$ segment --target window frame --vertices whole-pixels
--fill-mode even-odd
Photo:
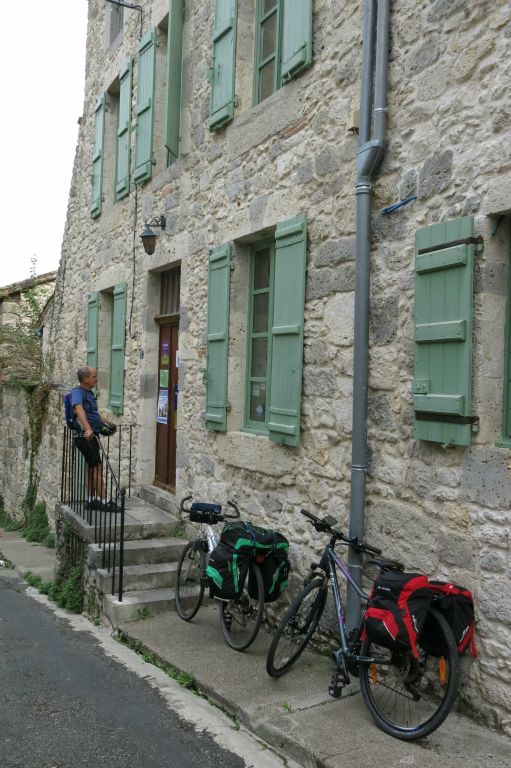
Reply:
[[[502,410],[502,437],[500,441],[497,441],[497,445],[511,446],[511,415],[510,411],[511,399],[511,252],[508,264],[507,295],[506,308],[506,317],[504,333],[505,346],[504,349],[504,366],[503,387]],[[511,225],[508,224],[510,233],[511,235]]]
[[[251,245],[249,258],[250,262],[248,290],[249,294],[247,324],[246,362],[244,410],[243,430],[267,436],[269,432],[267,425],[269,409],[269,397],[271,381],[272,341],[274,287],[275,261],[275,237],[266,237]],[[263,338],[267,337],[266,374],[264,381],[266,388],[266,406],[264,423],[250,419],[250,396],[251,386],[256,380],[263,384],[263,377],[255,377],[251,375],[252,345],[254,338]],[[257,253],[268,249],[270,250],[270,269],[269,284],[267,289],[254,289],[255,267]],[[254,296],[262,294],[268,292],[268,321],[266,333],[253,331]]]
[[[282,87],[281,65],[282,45],[282,25],[283,7],[282,0],[276,0],[274,8],[265,14],[263,12],[263,4],[264,0],[257,0],[256,7],[256,23],[254,55],[253,107],[267,100],[260,98],[261,71],[274,57],[275,61],[274,86],[273,94]],[[270,17],[274,12],[277,16],[276,31],[276,40],[275,53],[263,60],[261,59],[262,51],[262,31],[263,25]]]

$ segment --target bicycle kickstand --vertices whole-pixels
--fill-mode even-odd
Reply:
[[[331,683],[328,690],[330,696],[336,699],[340,698],[344,687],[349,684],[350,680],[345,664],[345,660],[341,649],[332,653],[332,657],[335,663],[336,669],[331,679]]]

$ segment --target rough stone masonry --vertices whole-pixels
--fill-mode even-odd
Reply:
[[[355,156],[358,137],[347,129],[359,101],[362,7],[356,0],[316,0],[313,4],[313,66],[254,107],[252,97],[256,2],[239,0],[236,49],[236,107],[233,121],[218,132],[208,131],[214,2],[191,0],[184,7],[181,157],[168,168],[163,144],[165,20],[169,4],[161,0],[144,3],[144,32],[156,25],[162,42],[156,61],[153,177],[116,203],[111,190],[115,163],[112,115],[106,114],[103,213],[95,220],[89,214],[95,103],[100,92],[111,88],[127,55],[133,56],[133,122],[136,108],[139,14],[125,11],[122,34],[110,44],[108,3],[90,0],[85,95],[56,291],[52,346],[56,355],[55,384],[69,385],[85,355],[87,295],[126,282],[127,308],[123,423],[135,423],[137,483],[153,482],[157,383],[159,272],[176,264],[181,266],[179,349],[180,362],[176,499],[188,493],[212,500],[237,499],[246,517],[285,532],[292,543],[293,566],[298,581],[321,544],[299,514],[300,507],[336,515],[346,527],[350,493],[355,231]],[[388,145],[373,197],[369,419],[370,462],[367,491],[366,537],[411,568],[471,587],[477,600],[477,660],[463,658],[462,700],[480,719],[511,734],[511,619],[509,515],[511,491],[508,444],[501,440],[509,269],[509,212],[511,208],[511,109],[509,103],[511,21],[507,1],[397,0],[392,2]],[[413,439],[414,238],[417,228],[471,214],[485,249],[476,256],[472,377],[473,411],[481,424],[467,448],[449,446]],[[307,215],[308,229],[301,438],[298,448],[279,445],[243,429],[247,331],[247,252],[251,240],[299,212]],[[227,432],[208,432],[204,427],[208,249],[226,242],[234,243],[230,311]],[[60,400],[55,392],[39,463],[42,493],[53,502],[58,492]],[[144,221],[163,212],[168,220],[153,256],[145,256],[138,237]],[[411,196],[417,198],[390,215],[381,214],[383,208]]]

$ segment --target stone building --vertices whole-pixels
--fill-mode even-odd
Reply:
[[[347,528],[351,493],[358,130],[364,5],[355,0],[144,0],[141,8],[89,0],[85,95],[54,307],[51,345],[56,354],[55,383],[67,387],[83,359],[98,366],[100,406],[120,421],[135,424],[136,485],[157,485],[176,500],[188,493],[212,500],[236,499],[247,517],[284,531],[291,540],[295,573],[304,573],[319,542],[298,512],[300,507],[335,515]],[[511,732],[510,499],[511,391],[509,266],[511,193],[510,20],[506,1],[397,0],[391,4],[387,105],[383,161],[373,177],[369,330],[368,463],[365,505],[365,537],[412,568],[471,587],[477,599],[479,658],[463,660],[464,702],[486,722]],[[61,404],[55,393],[39,468],[42,494],[55,499],[58,486]],[[139,237],[146,225],[158,236],[147,254]]]

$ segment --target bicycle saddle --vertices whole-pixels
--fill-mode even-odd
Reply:
[[[379,569],[383,571],[388,570],[393,570],[404,571],[405,566],[403,564],[396,560],[374,559],[372,558],[365,561],[366,564],[372,564],[376,565]]]

